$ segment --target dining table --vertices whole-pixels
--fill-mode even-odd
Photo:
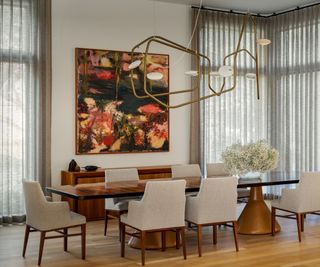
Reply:
[[[260,178],[239,178],[237,188],[250,188],[250,196],[241,213],[238,219],[238,234],[249,234],[253,235],[260,234],[271,234],[271,212],[264,200],[262,188],[268,186],[277,186],[282,185],[295,184],[299,182],[298,175],[278,172],[271,172],[262,175]],[[75,201],[74,211],[78,212],[78,201],[94,199],[112,198],[140,196],[144,194],[146,183],[154,181],[167,181],[174,178],[162,178],[160,179],[150,179],[134,181],[125,181],[113,182],[80,184],[75,186],[69,185],[46,187],[47,192],[74,199]],[[186,177],[178,179],[186,179],[186,193],[193,192],[195,193],[199,191],[202,178],[203,179],[217,178],[215,177]],[[276,223],[276,231],[280,231],[280,227],[278,223]],[[220,207],[212,207],[218,209]]]

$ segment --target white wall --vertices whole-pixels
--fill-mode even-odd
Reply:
[[[135,44],[155,33],[184,45],[188,43],[190,35],[190,9],[183,5],[172,4],[143,0],[52,0],[52,36],[53,82],[52,105],[52,185],[60,185],[60,171],[67,169],[69,161],[74,158],[80,166],[93,165],[104,167],[144,166],[184,163],[189,162],[189,130],[190,110],[189,106],[170,111],[170,152],[162,153],[120,154],[112,155],[108,154],[84,156],[75,154],[75,80],[74,51],[76,47],[130,51]],[[189,86],[189,80],[184,75],[184,71],[189,69],[189,59],[179,52],[171,50],[166,47],[157,47],[153,52],[166,53],[170,55],[170,90],[182,89]],[[189,99],[188,95],[179,97],[179,101],[184,101]],[[172,97],[171,102],[176,102]]]

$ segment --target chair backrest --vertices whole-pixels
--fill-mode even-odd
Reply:
[[[182,165],[175,165],[171,166],[172,176],[172,178],[176,178],[193,177],[199,177],[201,176],[201,172],[200,167],[198,164],[186,164]]]
[[[223,163],[207,163],[206,167],[207,169],[207,177],[225,177],[230,176],[230,174],[225,168],[225,164]]]
[[[27,222],[28,225],[34,225],[38,223],[38,220],[40,220],[42,211],[45,209],[45,205],[47,202],[40,185],[38,182],[32,181],[23,180],[23,189],[24,193],[25,203]]]
[[[143,222],[146,228],[151,229],[159,229],[163,228],[172,227],[184,226],[185,222],[185,194],[186,180],[175,180],[173,181],[153,181],[147,182],[144,195],[142,199],[143,204],[145,208],[143,216],[144,217]]]
[[[134,181],[139,180],[139,176],[137,168],[128,168],[124,169],[106,169],[105,172],[105,182],[109,182],[126,181]]]
[[[300,197],[299,195],[302,210],[305,211],[315,211],[320,210],[320,172],[302,172],[299,183],[298,187],[300,192],[299,191]]]
[[[198,217],[200,221],[204,223],[208,222],[220,222],[236,220],[237,216],[236,214],[237,200],[237,187],[238,181],[236,177],[220,177],[222,178],[208,179],[203,179],[201,183],[200,189],[198,195],[199,202],[198,207]]]

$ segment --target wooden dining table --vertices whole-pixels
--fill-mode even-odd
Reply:
[[[241,177],[238,181],[238,188],[250,188],[250,196],[238,220],[238,232],[241,234],[267,234],[271,233],[271,213],[264,200],[263,195],[262,187],[267,186],[273,186],[299,183],[298,175],[274,172],[264,175],[258,179],[243,179]],[[69,185],[49,187],[46,188],[47,192],[53,193],[62,196],[71,198],[75,200],[75,210],[77,213],[78,203],[79,200],[87,200],[92,199],[121,197],[142,196],[144,192],[146,183],[154,181],[167,181],[172,178],[163,178],[161,179],[156,179],[132,181],[81,184],[74,186]],[[199,191],[202,177],[185,177],[186,183],[186,192],[195,192]],[[280,227],[278,223],[276,225],[276,231],[280,231]]]

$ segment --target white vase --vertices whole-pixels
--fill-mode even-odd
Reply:
[[[261,174],[263,173],[260,172],[248,172],[248,173],[241,175],[239,175],[240,178],[247,179],[257,179],[261,178]]]

